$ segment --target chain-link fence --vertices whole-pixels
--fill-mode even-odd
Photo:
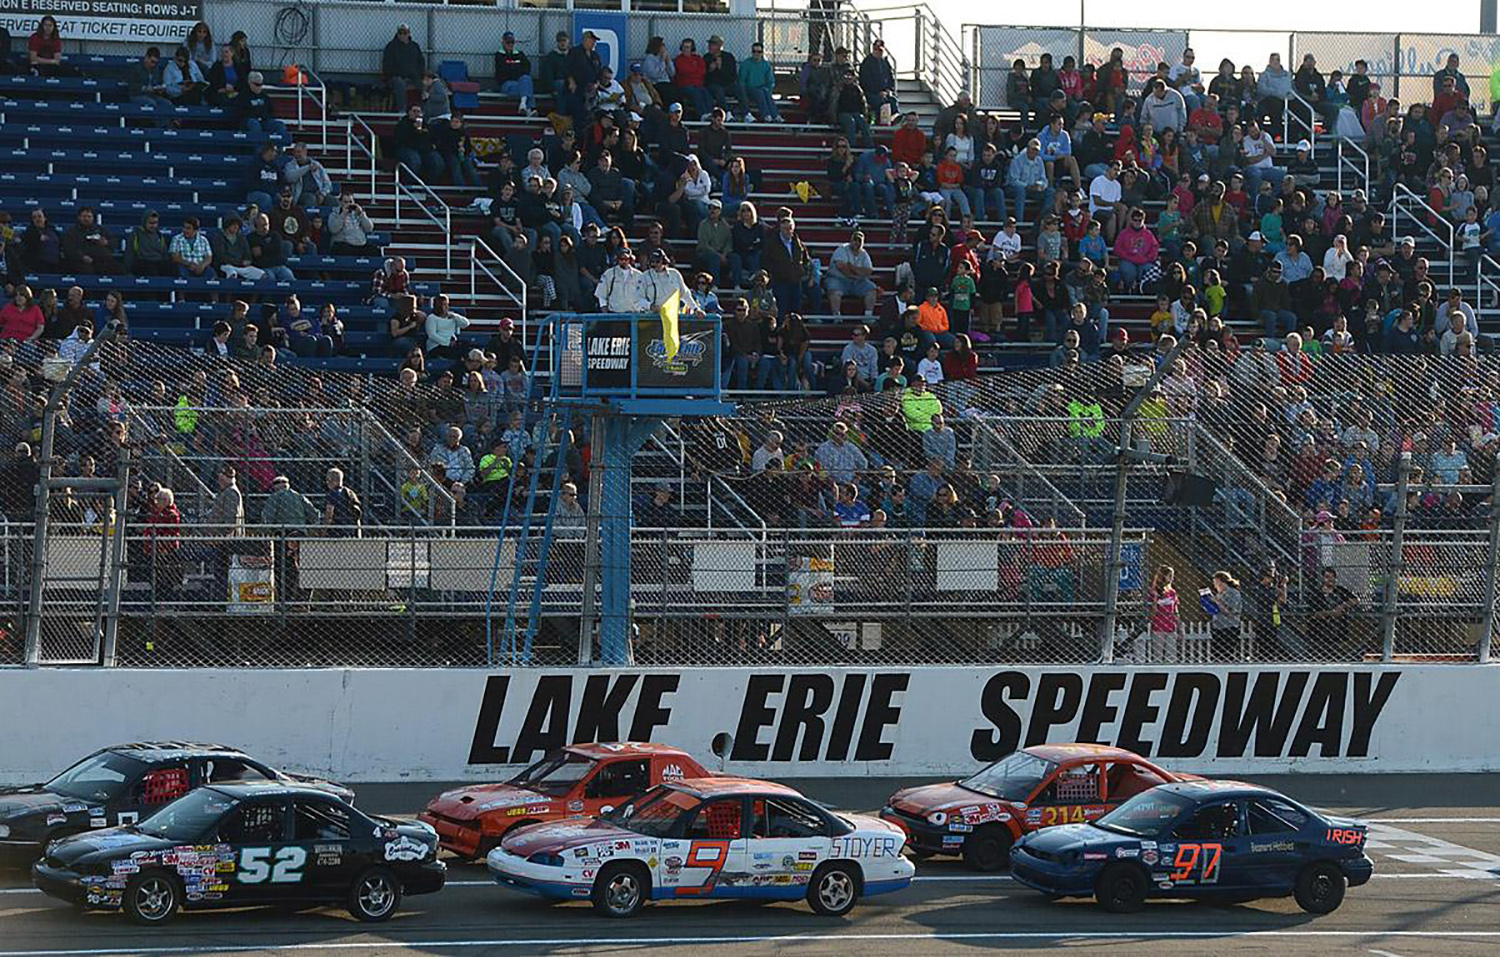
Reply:
[[[666,664],[758,660],[953,662],[973,660],[1355,660],[1366,656],[1472,660],[1486,656],[1495,596],[1495,452],[1500,449],[1500,366],[1494,358],[1325,356],[1209,338],[1154,373],[1168,345],[1085,364],[1064,353],[1057,366],[937,381],[882,372],[879,390],[741,404],[735,417],[664,421],[632,462],[631,512],[589,501],[598,420],[548,403],[540,384],[486,356],[386,379],[114,341],[80,375],[54,425],[45,549],[36,550],[43,396],[68,364],[50,342],[0,348],[9,378],[0,440],[16,450],[0,466],[0,553],[4,558],[0,657],[21,661],[29,624],[36,662],[399,663],[560,663],[592,660],[588,590],[608,575],[590,528],[634,521],[630,591],[594,598],[602,613],[631,615],[634,661]]]

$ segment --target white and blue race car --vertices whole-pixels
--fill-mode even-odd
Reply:
[[[596,820],[547,823],[517,829],[487,856],[487,865],[498,884],[556,900],[587,899],[609,917],[631,917],[649,900],[743,898],[792,901],[804,898],[816,913],[835,917],[847,913],[860,898],[907,888],[916,867],[902,853],[906,835],[898,827],[874,817],[832,812],[781,784],[733,777],[683,779],[662,784]]]

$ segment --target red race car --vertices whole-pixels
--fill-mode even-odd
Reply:
[[[665,781],[711,776],[691,755],[679,749],[655,743],[604,743],[574,745],[556,749],[506,783],[473,785],[448,791],[432,799],[418,818],[438,831],[441,847],[465,859],[483,858],[511,829],[533,823],[597,815]]]
[[[908,846],[919,858],[937,854],[960,855],[971,868],[992,872],[1007,865],[1011,844],[1024,833],[1053,825],[1093,821],[1130,797],[1161,784],[1198,778],[1168,771],[1131,752],[1118,748],[1089,744],[1038,745],[1017,751],[963,780],[904,789],[894,794],[880,813],[883,818],[902,827],[909,834]]]

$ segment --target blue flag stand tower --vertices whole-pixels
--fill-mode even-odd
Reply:
[[[554,540],[554,525],[573,423],[588,419],[592,441],[578,657],[579,665],[625,666],[631,664],[631,602],[632,458],[669,418],[732,416],[735,406],[722,400],[721,329],[719,316],[680,316],[678,354],[668,359],[659,314],[558,314],[544,318],[532,349],[533,398],[543,377],[541,420],[557,425],[560,439],[555,450],[548,448],[550,428],[544,428],[534,456],[538,467],[555,451],[558,464],[550,477],[551,493],[538,535],[536,505],[542,469],[531,468],[523,515],[511,516],[519,468],[512,471],[492,575],[486,629],[489,660],[531,665],[535,638],[543,614],[548,564]],[[508,535],[516,543],[503,631],[496,642],[494,601]],[[527,551],[535,543],[535,574],[526,580]],[[597,614],[599,655],[594,660],[592,623]],[[529,590],[529,605],[521,622],[521,599]]]

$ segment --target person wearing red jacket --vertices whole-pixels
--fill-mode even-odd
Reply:
[[[894,163],[904,162],[914,168],[920,165],[927,142],[926,134],[919,128],[917,113],[908,111],[903,118],[902,125],[894,134],[891,150],[892,158]]]
[[[680,45],[680,53],[674,60],[674,84],[689,101],[695,112],[695,118],[705,116],[711,108],[712,100],[705,83],[706,79],[707,65],[703,57],[696,52],[696,42],[690,38],[685,38]]]
[[[35,301],[29,286],[22,284],[15,287],[13,301],[0,309],[0,337],[5,339],[34,340],[41,336],[45,323],[43,313]]]
[[[180,530],[181,526],[181,515],[175,504],[175,496],[171,489],[163,488],[157,491],[147,515],[144,553],[149,561],[153,585],[158,591],[159,597],[163,597],[181,585],[181,567],[177,557],[181,546]]]
[[[1127,288],[1133,288],[1140,282],[1147,266],[1157,261],[1161,249],[1156,236],[1146,227],[1144,212],[1138,207],[1130,211],[1127,225],[1117,235],[1113,249],[1118,265],[1119,278]]]

